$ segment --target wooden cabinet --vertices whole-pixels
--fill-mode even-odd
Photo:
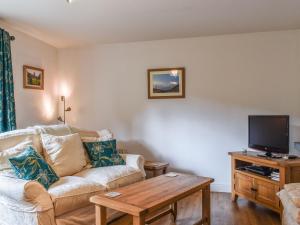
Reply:
[[[237,195],[262,204],[263,205],[276,211],[280,211],[279,198],[277,198],[276,193],[280,190],[279,186],[279,182],[273,181],[272,180],[268,181],[267,179],[262,179],[256,176],[251,174],[247,174],[247,172],[243,172],[237,171],[235,173],[235,186],[234,188]]]
[[[280,184],[275,184],[271,182],[264,181],[259,179],[254,179],[254,185],[255,199],[256,201],[261,203],[266,206],[271,208],[280,209],[279,199],[276,194],[280,190],[279,185]]]
[[[286,183],[300,182],[300,159],[292,160],[262,158],[256,155],[257,153],[248,151],[247,153],[239,152],[230,152],[232,167],[232,200],[236,201],[238,197],[242,197],[254,202],[260,204],[273,210],[280,213],[281,211],[281,205],[276,193],[280,191]],[[268,167],[275,169],[278,169],[280,174],[279,181],[275,181],[265,176],[260,175],[247,171],[239,169],[248,165],[256,165]]]
[[[241,196],[251,199],[255,199],[255,194],[252,189],[253,189],[254,183],[254,179],[251,177],[240,173],[236,173],[235,176],[235,189],[236,193],[237,193]]]

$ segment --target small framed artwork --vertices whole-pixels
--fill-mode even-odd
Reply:
[[[36,89],[43,90],[44,88],[44,70],[42,69],[30,66],[24,65],[23,68],[23,87],[27,89]]]
[[[151,99],[157,99],[180,98],[185,98],[185,68],[164,68],[162,69],[149,69],[148,72],[148,98]]]

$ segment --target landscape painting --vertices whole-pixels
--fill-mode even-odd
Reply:
[[[36,89],[43,90],[44,88],[44,70],[39,68],[23,65],[23,84],[24,88],[31,89]]]
[[[165,69],[149,69],[148,72],[148,98],[150,99],[161,98],[184,98],[185,96],[185,69],[183,68],[169,68]]]

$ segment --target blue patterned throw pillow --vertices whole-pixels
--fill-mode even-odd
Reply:
[[[57,181],[59,178],[54,171],[34,149],[30,146],[25,149],[25,151],[18,155],[9,159],[13,169],[16,174],[20,179],[31,180],[35,180],[42,184],[46,189],[48,189],[50,185]]]
[[[110,141],[89,142],[84,142],[84,145],[86,149],[92,165],[94,167],[101,167],[119,165],[125,165],[126,163],[116,149],[116,140],[108,140]]]

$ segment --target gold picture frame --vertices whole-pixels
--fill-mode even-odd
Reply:
[[[149,69],[148,72],[148,99],[160,99],[181,98],[185,98],[185,68],[183,67],[180,67],[176,68],[167,68]]]
[[[40,68],[32,67],[33,66],[24,65],[23,68],[23,87],[26,89],[33,89],[44,90],[44,70]]]

